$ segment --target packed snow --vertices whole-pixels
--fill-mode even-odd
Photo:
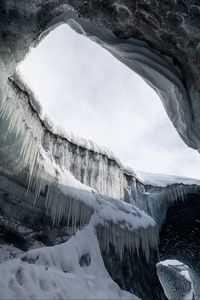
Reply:
[[[8,260],[10,260],[15,258],[19,256],[23,253],[23,251],[17,248],[13,245],[12,244],[10,245],[2,243],[2,245],[0,242],[0,264]]]
[[[200,180],[195,179],[191,178],[183,177],[161,174],[157,174],[141,172],[138,171],[137,173],[137,177],[143,184],[148,185],[162,187],[166,187],[170,185],[176,184],[193,185],[200,185]]]
[[[121,290],[117,284],[113,282],[106,270],[102,259],[98,243],[93,226],[89,225],[80,231],[67,242],[60,245],[32,250],[20,256],[20,258],[10,260],[4,263],[0,264],[0,299],[77,299],[140,299],[128,292]]]

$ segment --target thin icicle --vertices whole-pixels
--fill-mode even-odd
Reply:
[[[96,228],[97,234],[101,247],[104,251],[108,252],[111,243],[114,247],[115,251],[119,256],[121,260],[122,260],[125,249],[129,249],[133,255],[136,252],[138,255],[140,250],[143,251],[147,261],[149,260],[149,256],[152,249],[157,249],[159,232],[158,229],[156,231],[155,227],[140,228],[131,230],[126,227],[125,228],[121,228],[120,224],[109,222],[107,223],[109,224],[105,225],[100,224],[99,227],[96,223]]]

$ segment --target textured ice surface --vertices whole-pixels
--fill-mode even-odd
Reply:
[[[178,300],[188,299],[188,300],[192,299],[191,294],[192,296],[192,288],[191,281],[187,279],[173,266],[160,263],[158,264],[157,265],[157,270],[159,277],[160,281],[162,284],[166,295],[169,300],[180,299]]]

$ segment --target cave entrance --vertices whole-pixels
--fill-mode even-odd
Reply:
[[[172,125],[155,91],[149,87],[147,83],[126,66],[112,56],[109,52],[90,40],[78,34],[65,24],[58,27],[48,34],[30,54],[19,67],[20,70],[36,94],[44,107],[44,111],[54,119],[56,124],[80,136],[85,137],[104,145],[115,153],[125,164],[146,172],[162,173],[198,177],[199,169],[199,154],[185,145]]]
[[[199,195],[198,191],[195,193],[189,193],[185,195],[184,200],[175,202],[168,209],[165,220],[160,233],[160,243],[159,247],[160,257],[162,261],[170,262],[175,259],[187,266],[192,283],[196,299],[199,299],[200,294],[199,285],[199,272],[200,268],[199,257],[200,242],[199,238],[200,228],[200,222],[199,218],[200,214],[199,201]],[[181,279],[179,270],[174,271],[174,266],[169,266],[169,262],[166,268],[166,262],[164,267],[162,263],[157,265],[158,275],[161,281],[163,281],[167,291],[171,291],[177,287],[177,291],[188,291],[188,287],[189,285],[183,278]],[[187,289],[184,289],[186,285]]]

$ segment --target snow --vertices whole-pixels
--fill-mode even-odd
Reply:
[[[18,88],[22,91],[28,94],[29,100],[33,109],[38,113],[38,115],[42,117],[43,115],[43,109],[41,101],[38,99],[36,95],[31,88],[31,82],[28,82],[26,78],[26,81],[24,77],[21,72],[15,72],[13,76],[9,78],[12,81],[16,83],[17,83]]]
[[[104,266],[96,236],[92,226],[88,225],[87,227],[80,231],[68,241],[60,245],[32,250],[27,253],[23,254],[20,258],[11,260],[4,263],[0,264],[0,299],[133,299],[138,300],[136,296],[128,292],[121,290],[117,284],[111,279]],[[85,263],[81,263],[81,257],[83,261],[85,256]]]
[[[121,163],[117,157],[115,157],[113,153],[105,147],[98,144],[88,139],[83,138],[76,135],[69,131],[67,131],[63,128],[58,127],[54,125],[54,123],[50,118],[49,116],[45,115],[43,119],[45,126],[48,130],[54,134],[62,137],[66,139],[72,143],[80,146],[89,150],[105,155],[109,158],[114,160],[119,164],[121,165]]]
[[[15,247],[14,245],[0,244],[0,265],[1,263],[14,258],[19,256],[19,255],[23,253],[23,251]]]
[[[148,185],[162,187],[166,187],[170,185],[176,184],[193,185],[200,185],[200,180],[195,179],[191,178],[175,176],[174,175],[158,174],[149,173],[141,172],[137,171],[137,177],[144,185]]]

